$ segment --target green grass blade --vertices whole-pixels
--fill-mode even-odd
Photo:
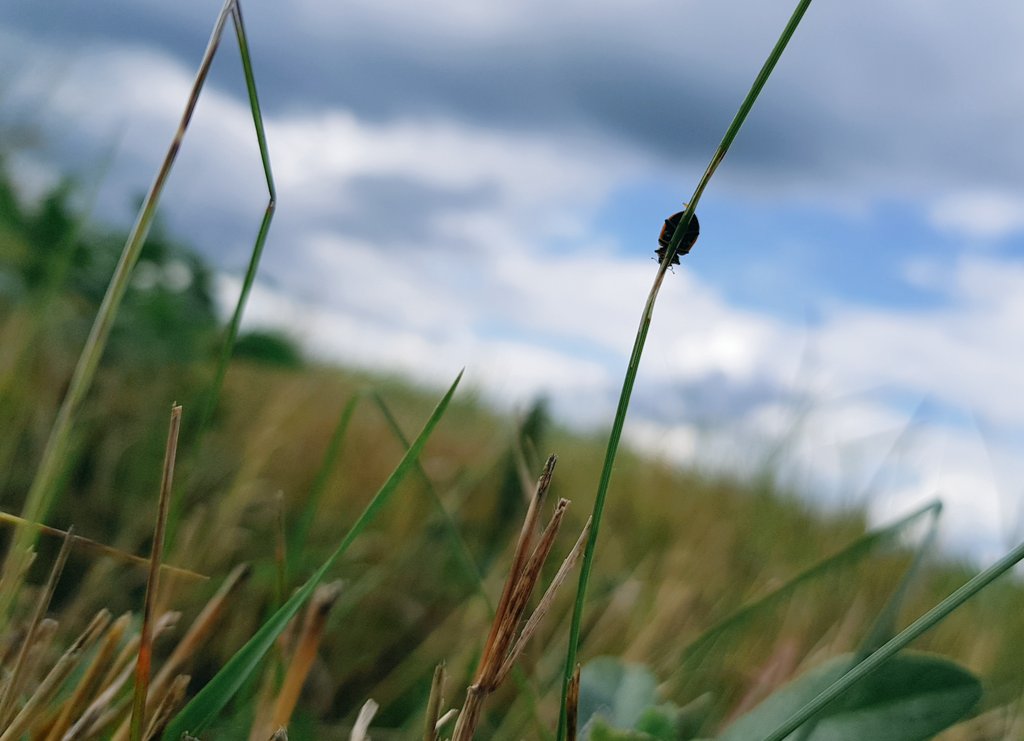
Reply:
[[[443,416],[462,377],[460,372],[401,461],[352,526],[337,548],[303,586],[276,612],[264,623],[256,633],[227,663],[217,674],[169,724],[163,735],[164,741],[177,741],[185,731],[194,735],[208,726],[218,715],[255,670],[278,636],[313,593],[318,584],[354,541],[369,525],[388,501],[406,475],[412,470],[430,435]]]
[[[227,0],[217,20],[201,62],[186,106],[173,140],[142,204],[136,220],[129,234],[77,364],[46,444],[39,467],[23,506],[22,517],[31,522],[42,522],[54,500],[70,447],[72,426],[92,384],[121,303],[155,216],[160,196],[172,169],[218,47],[226,19],[234,0]],[[0,619],[6,616],[12,597],[20,587],[20,582],[9,569],[9,564],[16,563],[20,555],[34,544],[37,532],[36,528],[20,528],[10,548],[4,570],[7,575],[0,593]]]
[[[276,190],[271,165],[261,109],[259,103],[247,37],[244,26],[240,4],[235,0],[231,0],[231,14],[236,34],[252,116],[268,192],[268,202],[254,243],[243,284],[227,329],[214,379],[208,394],[198,430],[200,436],[209,423],[219,398],[238,334],[241,321],[257,272],[269,230],[276,208]]]
[[[875,672],[904,648],[947,617],[954,611],[1024,559],[1024,542],[997,562],[974,577],[858,664],[823,691],[765,738],[765,741],[781,741],[807,721],[840,697],[859,681]]]
[[[942,657],[914,652],[895,657],[878,672],[855,687],[838,703],[827,708],[813,739],[862,739],[874,741],[918,741],[930,738],[963,719],[973,710],[982,694],[981,682],[966,669]],[[719,741],[761,741],[765,730],[782,722],[846,672],[852,655],[837,657],[792,681],[729,725],[719,737]]]
[[[576,665],[584,605],[606,497],[629,404],[660,286],[694,215],[698,203],[711,178],[727,152],[810,4],[811,0],[800,0],[794,12],[748,92],[693,194],[671,240],[667,255],[660,262],[656,277],[645,305],[627,368],[612,428],[592,513],[592,526],[584,553],[573,612],[563,677],[557,738],[564,741],[566,734],[566,702],[569,686]]]
[[[879,545],[895,538],[904,530],[926,515],[933,515],[941,510],[941,503],[937,501],[928,504],[890,525],[868,532],[838,552],[817,562],[761,598],[745,606],[708,629],[688,645],[682,653],[682,666],[703,654],[724,634],[752,618],[759,612],[775,605],[787,598],[804,584],[822,576],[831,571],[866,555]]]
[[[358,391],[352,395],[343,408],[336,426],[323,457],[316,476],[307,496],[301,513],[292,531],[289,540],[292,547],[301,548],[306,541],[327,484],[339,458],[355,411],[358,405],[366,396],[366,391]],[[294,553],[291,559],[294,563],[298,563],[299,553]]]

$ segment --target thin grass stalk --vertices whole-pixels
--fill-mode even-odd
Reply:
[[[157,696],[161,693],[186,660],[192,656],[210,635],[220,620],[226,608],[228,599],[245,583],[251,573],[251,567],[246,564],[239,564],[234,568],[214,595],[204,607],[157,673],[151,684],[151,693]]]
[[[20,738],[30,726],[45,709],[64,681],[78,665],[84,653],[107,627],[111,616],[108,610],[102,610],[62,656],[46,676],[26,703],[0,736],[0,741],[13,741]]]
[[[592,514],[592,527],[584,555],[572,620],[563,678],[557,739],[564,741],[566,732],[565,710],[569,686],[576,663],[582,622],[582,615],[606,498],[629,403],[660,287],[686,233],[701,197],[717,167],[721,163],[810,4],[811,0],[800,0],[791,17],[733,119],[689,201],[673,235],[664,258],[660,260],[656,276],[645,305],[628,364],[610,435]]]
[[[139,634],[133,634],[127,642],[116,660],[111,666],[103,683],[101,691],[65,735],[63,741],[92,738],[124,715],[129,699],[120,693],[134,672],[134,660],[137,655],[140,639]],[[160,635],[176,626],[180,614],[173,612],[163,613],[155,625],[154,636]],[[127,735],[129,718],[125,717],[124,722],[113,736],[122,738]]]
[[[222,13],[230,12],[236,34],[251,111],[269,198],[256,238],[238,299],[229,324],[212,386],[208,393],[199,428],[199,436],[207,428],[219,398],[237,337],[241,321],[257,272],[269,230],[276,208],[276,192],[264,126],[240,4],[237,0],[228,0]],[[222,19],[219,23],[222,29],[223,23]]]
[[[844,694],[855,684],[876,671],[897,654],[926,632],[935,626],[1009,570],[1024,559],[1024,543],[1021,543],[993,565],[979,573],[846,673],[766,737],[764,741],[782,741],[802,725]]]
[[[96,689],[100,674],[107,667],[127,629],[131,619],[131,613],[125,613],[111,625],[85,674],[78,683],[71,697],[65,702],[47,736],[45,741],[61,741],[73,718],[83,707],[89,694]]]
[[[143,201],[137,218],[129,234],[79,359],[45,447],[40,464],[24,504],[22,515],[28,521],[43,522],[57,493],[57,484],[70,451],[71,431],[80,409],[91,387],[121,303],[155,216],[159,199],[171,171],[215,55],[229,10],[234,6],[236,0],[226,0],[204,53],[183,114],[170,146],[152,184]],[[9,577],[0,589],[0,621],[8,616],[11,603],[20,586],[20,581]],[[8,552],[8,562],[12,554],[27,550],[35,542],[36,530],[20,528]],[[3,573],[10,575],[6,562]]]
[[[578,724],[578,713],[580,682],[581,667],[578,663],[575,668],[569,684],[565,711],[567,720],[566,722],[567,730],[567,741],[576,741]]]
[[[438,741],[439,737],[438,730],[438,721],[444,702],[445,665],[442,661],[435,669],[433,676],[426,714],[423,741]]]
[[[269,729],[286,727],[291,718],[306,680],[316,658],[324,633],[328,616],[342,589],[342,582],[336,581],[319,587],[310,601],[289,667],[283,684],[274,703]],[[263,729],[262,734],[266,735],[267,729]]]
[[[463,568],[472,581],[477,592],[484,600],[489,612],[493,610],[493,606],[488,598],[481,573],[454,521],[432,481],[423,468],[422,463],[416,462],[416,471],[428,492],[441,518],[446,531],[455,548],[458,559]],[[391,410],[379,393],[372,391],[370,397],[378,408],[395,436],[404,448],[408,449],[410,443]]]
[[[930,511],[932,515],[924,537],[914,552],[912,560],[897,586],[869,628],[850,662],[850,668],[854,667],[893,636],[900,609],[911,586],[918,576],[926,555],[930,553],[938,534],[940,518],[942,509],[941,502],[936,502],[936,507]],[[807,741],[817,726],[820,716],[810,720],[800,728],[795,741]]]
[[[147,740],[154,738],[160,733],[184,701],[188,685],[191,679],[190,675],[178,675],[172,682],[168,692],[164,694],[154,712],[143,738]]]
[[[455,549],[457,557],[463,569],[471,580],[477,594],[486,606],[489,616],[494,617],[495,608],[486,590],[482,574],[457,526],[455,521],[430,478],[418,460],[416,470],[428,492],[441,519],[446,532]],[[537,724],[538,732],[547,732],[546,727],[539,723],[537,708],[539,704],[536,688],[515,668],[513,674],[513,680],[521,694],[526,700]],[[406,450],[409,446],[409,442],[389,406],[377,391],[371,391],[368,395],[376,405],[395,436]],[[533,484],[526,461],[521,449],[516,446],[519,473],[523,482],[527,501],[532,496],[531,489]]]
[[[148,566],[151,560],[79,535],[74,535],[72,540],[75,547],[81,547],[88,551],[117,560],[140,566]],[[68,535],[68,531],[29,521],[21,517],[0,511],[0,523],[13,525],[23,528],[34,528],[42,535],[64,538]],[[167,564],[161,564],[161,573],[171,574],[197,581],[207,581],[209,577],[186,568],[182,568]]]
[[[336,549],[287,602],[265,621],[250,640],[236,652],[213,678],[170,723],[162,737],[167,741],[178,741],[184,732],[195,733],[202,731],[222,710],[255,670],[277,638],[333,566],[371,523],[391,498],[421,453],[430,435],[443,417],[463,375],[461,370],[454,382],[439,402],[411,447],[350,528]]]
[[[861,557],[876,545],[893,538],[919,519],[930,514],[934,516],[943,508],[941,502],[935,501],[920,508],[894,523],[867,533],[835,554],[814,564],[759,599],[742,607],[707,630],[685,647],[682,654],[681,666],[685,666],[708,650],[716,640],[729,630],[742,623],[757,612],[777,603],[786,598],[802,585],[848,561]]]
[[[305,505],[289,539],[293,543],[297,545],[305,543],[328,482],[341,453],[353,415],[360,401],[364,399],[368,392],[358,390],[348,400],[344,406],[325,452],[313,483],[305,499]],[[298,561],[298,553],[292,560]]]
[[[29,651],[35,642],[36,632],[49,606],[58,581],[66,563],[74,536],[72,526],[68,532],[53,565],[47,582],[42,591],[14,665],[0,700],[0,727],[5,727],[8,723],[14,702],[19,692]]]
[[[163,556],[164,540],[171,496],[182,410],[181,405],[173,405],[171,412],[160,488],[158,510],[152,547],[150,570],[146,588],[140,633],[140,644],[137,658],[130,730],[130,741],[142,741],[146,725],[145,720],[146,704],[152,664],[152,624],[154,607],[159,591],[160,564]]]

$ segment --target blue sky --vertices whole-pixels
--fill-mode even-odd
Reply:
[[[687,197],[793,6],[775,0],[551,2],[305,1],[244,6],[279,191],[279,207],[248,321],[285,327],[322,357],[444,384],[464,365],[468,381],[495,403],[515,409],[544,392],[565,419],[583,427],[608,425],[644,298],[657,269],[652,257],[661,224]],[[629,441],[675,461],[750,472],[783,443],[782,474],[816,500],[865,503],[880,522],[936,495],[947,500],[945,546],[987,561],[1021,535],[1024,423],[1024,148],[1019,131],[1024,115],[1024,6],[1007,0],[976,6],[944,0],[845,3],[816,0],[700,206],[701,239],[662,290],[630,420]],[[97,219],[127,224],[133,196],[146,188],[169,140],[218,8],[213,2],[48,4],[10,0],[0,7],[1,121],[36,133],[11,161],[30,197],[70,168],[88,182],[108,162],[98,193]],[[230,304],[266,197],[232,39],[227,39],[164,199],[166,220],[217,265],[224,304]]]

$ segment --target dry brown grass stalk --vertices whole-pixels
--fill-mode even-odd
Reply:
[[[101,691],[63,737],[62,741],[69,741],[92,738],[121,717],[127,706],[127,698],[121,696],[121,692],[134,671],[134,660],[137,654],[139,642],[139,635],[135,634],[130,637],[116,659],[110,666],[101,686]],[[154,637],[174,628],[180,616],[179,613],[170,612],[161,616],[154,626]]]
[[[76,668],[84,653],[106,628],[112,616],[107,610],[101,610],[83,633],[74,641],[69,649],[63,654],[0,736],[0,741],[13,741],[20,738],[25,731],[34,723],[42,719],[52,699],[70,673]]]
[[[270,729],[286,726],[294,710],[303,686],[316,658],[318,649],[323,637],[328,615],[339,597],[342,587],[342,581],[337,581],[317,587],[306,611],[302,628],[283,683],[276,699],[270,721]],[[264,736],[266,732],[261,732],[259,736]]]
[[[558,502],[548,523],[538,539],[536,535],[541,505],[550,486],[557,458],[551,455],[546,463],[528,507],[507,578],[473,683],[467,690],[466,697],[453,733],[453,741],[469,741],[474,735],[485,698],[499,687],[549,607],[555,591],[578,558],[589,531],[589,523],[560,568],[551,586],[542,599],[538,609],[520,631],[520,625],[530,597],[540,577],[540,573],[552,548],[569,502],[563,499]]]
[[[568,690],[565,709],[566,715],[567,741],[576,741],[577,735],[579,695],[580,683],[581,665],[577,663],[572,677],[568,686]]]
[[[111,625],[85,673],[78,683],[72,695],[64,702],[46,736],[44,741],[60,741],[68,729],[75,714],[82,710],[88,697],[100,687],[101,674],[107,667],[130,624],[131,613],[124,613]]]
[[[151,554],[150,567],[144,601],[139,649],[137,657],[130,729],[130,738],[134,741],[141,741],[146,725],[145,721],[148,689],[151,674],[153,633],[152,624],[155,603],[159,590],[160,565],[162,560],[165,534],[172,490],[182,410],[182,406],[174,404],[171,411],[159,496],[158,508]]]
[[[441,663],[435,668],[429,697],[425,722],[424,741],[438,741],[438,722],[441,709],[444,703],[443,690],[445,678],[445,664]]]
[[[5,727],[10,719],[15,700],[20,692],[30,648],[36,644],[38,628],[48,608],[60,576],[66,563],[73,539],[73,533],[69,530],[51,569],[47,582],[40,594],[36,607],[27,629],[26,634],[7,683],[0,698],[0,728]]]
[[[148,566],[151,560],[79,535],[73,535],[73,547],[81,547],[98,555],[110,557],[119,561],[126,562],[141,566]],[[0,511],[0,523],[12,525],[21,528],[33,528],[43,535],[64,538],[70,535],[68,531],[29,521],[19,516]],[[173,575],[195,581],[207,581],[209,577],[189,569],[177,567],[172,565],[161,564],[161,574]]]
[[[163,694],[151,717],[149,724],[144,734],[143,738],[147,740],[156,738],[163,730],[167,724],[184,702],[187,689],[191,679],[190,675],[178,675],[172,682],[167,692]]]

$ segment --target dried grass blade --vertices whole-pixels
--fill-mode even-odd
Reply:
[[[577,664],[569,684],[565,713],[566,713],[567,741],[576,741],[577,736],[580,681],[581,665]]]
[[[443,693],[445,678],[445,664],[441,663],[435,669],[433,676],[425,720],[424,741],[438,741],[438,730],[437,726],[440,712],[444,702]]]
[[[145,594],[139,648],[137,658],[130,730],[131,741],[142,741],[145,728],[146,703],[152,665],[152,620],[154,605],[159,589],[159,569],[163,553],[164,539],[171,496],[182,410],[181,405],[173,405],[171,412],[160,486],[158,510],[152,547],[150,570]]]
[[[0,701],[0,728],[5,727],[9,721],[15,699],[20,691],[26,660],[29,650],[35,642],[36,632],[48,608],[60,576],[66,563],[74,537],[72,527],[68,532],[51,570],[46,584],[41,593],[21,647]]]
[[[161,698],[154,712],[144,735],[144,739],[149,740],[157,737],[177,710],[184,702],[188,685],[191,679],[190,675],[179,675],[172,681],[168,690]]]
[[[568,575],[578,562],[581,556],[589,534],[591,522],[589,518],[571,551],[566,557],[522,631],[500,671],[497,681],[500,684],[511,669],[536,631],[543,619],[549,611],[558,590]]]
[[[100,675],[111,660],[130,623],[131,613],[124,613],[112,624],[85,674],[79,682],[70,698],[65,702],[47,736],[45,741],[59,741],[67,730],[74,715],[81,710],[89,694],[97,688]]]
[[[342,587],[341,580],[318,587],[307,609],[303,626],[283,684],[274,705],[270,726],[272,728],[287,726],[295,707],[308,674],[316,658],[318,649],[323,637],[328,615],[339,597]]]
[[[372,699],[368,699],[361,708],[358,714],[350,735],[350,741],[368,741],[367,733],[371,722],[376,713],[379,708],[378,704]]]
[[[0,741],[13,741],[21,736],[45,709],[68,675],[76,668],[84,653],[106,628],[110,621],[111,615],[109,611],[103,609],[95,617],[83,633],[73,642],[71,646],[60,658],[0,737]]]
[[[148,559],[79,535],[73,535],[73,547],[81,546],[90,551],[122,561],[142,566],[148,566],[150,562]],[[21,517],[6,512],[0,511],[0,523],[13,525],[23,528],[34,528],[42,535],[64,538],[68,535],[68,531],[29,521]],[[209,580],[207,576],[191,570],[167,564],[161,564],[161,574],[171,574],[193,580],[202,581]]]

